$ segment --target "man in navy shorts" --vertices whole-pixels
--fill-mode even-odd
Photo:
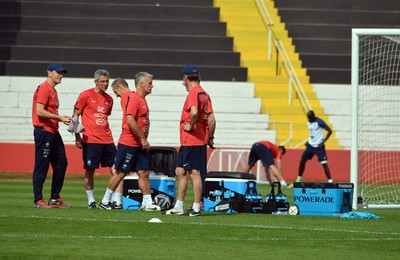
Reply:
[[[262,164],[264,167],[267,179],[269,183],[272,183],[271,173],[280,182],[283,187],[289,187],[283,177],[282,172],[282,165],[281,161],[282,157],[286,152],[285,146],[277,146],[272,143],[268,141],[260,141],[253,144],[249,154],[248,165],[244,168],[243,172],[248,173],[258,160],[261,160]]]
[[[329,138],[331,136],[332,132],[331,128],[321,119],[315,116],[315,112],[311,110],[307,112],[309,134],[309,138],[306,144],[306,148],[303,153],[301,158],[299,167],[298,176],[296,182],[300,182],[305,169],[306,162],[312,159],[315,154],[322,165],[326,176],[329,182],[333,182],[327,160],[327,157],[325,147],[325,143]],[[325,129],[327,133],[325,139],[323,135]]]
[[[83,159],[85,172],[84,177],[84,186],[88,201],[88,209],[97,209],[96,201],[94,195],[94,174],[96,169],[100,167],[109,167],[110,177],[114,174],[113,166],[116,153],[116,149],[107,116],[111,115],[113,104],[113,98],[105,92],[108,90],[110,76],[109,72],[100,68],[94,74],[94,79],[95,87],[85,90],[81,92],[74,106],[73,120],[78,120],[79,116],[82,118],[82,123],[85,128],[81,137],[79,132],[75,132],[75,145],[82,150]],[[114,198],[113,209],[122,209],[122,187],[120,187],[119,192],[115,194]]]
[[[131,172],[135,172],[139,175],[138,184],[143,196],[141,210],[150,211],[159,211],[161,207],[153,205],[150,182],[149,178],[150,170],[149,156],[150,144],[147,139],[149,132],[150,123],[149,116],[149,109],[145,97],[151,93],[153,88],[153,75],[146,72],[140,72],[135,75],[135,80],[136,92],[130,91],[128,85],[124,79],[116,79],[112,85],[113,90],[117,97],[121,97],[121,106],[123,111],[122,126],[122,131],[118,143],[118,150],[115,162],[115,175],[110,178],[105,194],[99,207],[107,210],[112,209],[110,199],[118,185],[120,184],[125,176]]]
[[[167,210],[166,215],[180,215],[184,214],[183,206],[189,179],[192,183],[194,197],[194,201],[189,216],[194,217],[201,215],[202,181],[200,173],[200,169],[205,162],[202,153],[204,156],[204,145],[206,138],[206,133],[211,135],[213,131],[206,131],[208,121],[210,97],[200,85],[200,73],[196,65],[190,64],[183,69],[183,85],[189,93],[183,106],[180,122],[180,142],[181,146],[179,151],[176,172],[176,176],[178,184],[178,193],[176,202],[173,209]],[[214,137],[208,136],[210,140]]]

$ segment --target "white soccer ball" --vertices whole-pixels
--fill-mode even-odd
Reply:
[[[160,194],[156,195],[154,200],[154,204],[159,206],[163,212],[164,209],[165,210],[167,210],[171,208],[171,201],[169,197],[167,195],[163,194]]]

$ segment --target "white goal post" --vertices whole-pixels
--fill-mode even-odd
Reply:
[[[351,181],[354,185],[353,208],[400,208],[400,29],[352,29],[352,65],[351,69],[352,75],[351,79],[352,91],[352,124],[351,147]]]

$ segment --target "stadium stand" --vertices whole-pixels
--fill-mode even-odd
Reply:
[[[69,77],[90,77],[99,66],[106,66],[112,75],[128,78],[136,71],[149,71],[161,79],[178,79],[183,65],[195,62],[200,68],[205,79],[219,81],[247,81],[247,69],[240,66],[240,54],[232,51],[232,38],[226,36],[226,24],[219,21],[219,10],[213,7],[213,0],[199,0],[195,1],[177,0],[162,2],[155,0],[145,0],[119,1],[103,0],[94,2],[85,0],[74,0],[61,3],[49,0],[39,1],[1,1],[0,6],[0,75],[19,76],[38,76],[43,74],[42,68],[52,61],[61,61],[70,71]]]
[[[137,71],[147,71],[154,74],[156,87],[153,94],[147,99],[151,108],[152,129],[150,140],[155,145],[179,145],[177,128],[185,93],[180,81],[182,68],[189,63],[197,63],[202,73],[203,83],[212,96],[218,122],[216,144],[230,146],[248,146],[258,139],[275,140],[275,131],[267,130],[269,115],[261,115],[261,100],[254,97],[254,84],[247,82],[247,69],[240,66],[240,54],[233,51],[233,38],[226,36],[226,24],[219,21],[219,9],[213,7],[213,0],[188,1],[184,0],[172,0],[164,3],[154,0],[135,1],[103,0],[94,2],[82,0],[74,0],[62,3],[46,0],[38,2],[23,1],[1,1],[0,6],[0,57],[1,93],[0,102],[5,113],[1,118],[2,141],[11,142],[32,142],[32,130],[30,116],[32,94],[35,87],[43,81],[47,64],[52,61],[59,61],[70,71],[58,88],[61,101],[60,113],[71,114],[72,108],[79,92],[93,86],[92,74],[99,68],[104,68],[110,71],[112,77],[123,77],[131,80]],[[109,120],[117,141],[120,130],[120,109],[117,99],[114,114]],[[73,141],[71,135],[61,129],[64,139],[68,143]],[[243,134],[250,137],[243,140]]]
[[[339,0],[331,1],[309,0],[298,1],[296,0],[286,0],[284,1],[274,1],[282,20],[285,24],[293,43],[296,47],[296,51],[300,53],[300,58],[310,77],[312,83],[343,84],[350,84],[351,80],[351,28],[400,28],[400,1],[392,0],[387,1],[365,0]]]
[[[0,101],[7,114],[0,119],[4,126],[13,120],[9,116],[21,111],[21,118],[15,119],[16,123],[30,125],[30,112],[19,108],[25,103],[30,108],[32,88],[43,80],[44,69],[49,62],[57,60],[69,69],[69,74],[59,88],[60,95],[67,95],[68,115],[78,93],[77,89],[65,92],[66,86],[80,89],[92,86],[91,76],[96,69],[103,67],[110,71],[112,76],[132,79],[134,73],[141,70],[153,73],[160,86],[181,85],[172,81],[181,78],[180,71],[186,63],[197,63],[202,71],[204,82],[213,97],[215,106],[220,110],[218,127],[224,145],[244,145],[238,133],[248,136],[274,138],[278,144],[284,142],[290,133],[285,122],[290,122],[295,132],[293,144],[304,140],[308,134],[305,124],[306,119],[296,96],[292,105],[288,105],[288,85],[286,75],[271,77],[265,75],[276,72],[276,60],[267,63],[265,46],[267,32],[258,30],[263,25],[253,1],[231,0],[169,0],[166,4],[157,0],[134,0],[129,2],[122,0],[100,0],[95,3],[87,0],[75,0],[59,3],[50,0],[34,1],[10,1],[0,2],[0,76],[4,74]],[[335,133],[328,146],[332,148],[346,147],[348,113],[331,113],[328,105],[347,107],[347,101],[337,100],[330,97],[327,102],[321,99],[335,85],[317,86],[309,83],[349,83],[350,39],[350,28],[356,26],[379,27],[398,27],[400,22],[396,12],[400,10],[398,1],[388,1],[383,5],[374,0],[326,1],[309,0],[301,1],[288,0],[284,1],[264,0],[273,15],[276,36],[283,40],[313,108],[317,114],[332,125]],[[153,130],[159,126],[173,129],[182,101],[182,95],[172,96],[171,88],[162,88],[168,90],[149,96],[149,103],[155,106]],[[173,144],[177,133],[170,130],[174,133],[161,135],[160,139],[153,139],[161,144]],[[237,91],[230,92],[229,86],[242,86],[246,89],[253,87],[252,96],[248,97],[240,91],[243,87],[233,87]],[[20,125],[7,128],[11,135],[19,133]],[[30,91],[15,92],[22,83]],[[111,127],[119,127],[119,119]],[[31,130],[26,135],[31,138]],[[243,83],[248,80],[255,83]]]
[[[277,144],[284,144],[290,147],[297,147],[302,146],[308,137],[307,120],[305,114],[308,108],[304,108],[299,100],[299,95],[288,75],[282,56],[283,52],[278,50],[274,42],[279,40],[285,50],[299,80],[301,87],[306,94],[313,110],[329,124],[329,118],[325,115],[308,76],[291,40],[288,36],[288,32],[280,18],[272,0],[263,1],[269,13],[270,20],[263,21],[260,15],[261,11],[257,1],[249,0],[216,0],[215,4],[221,9],[221,19],[227,23],[228,35],[234,38],[234,50],[241,52],[241,63],[248,67],[248,79],[256,84],[255,96],[262,99],[262,112],[270,115],[270,128],[277,131]],[[340,148],[334,133],[327,144],[328,148]],[[273,31],[274,39],[269,38],[270,33],[269,28]],[[269,47],[272,54],[268,56]]]
[[[346,149],[350,149],[351,145],[351,87],[347,85],[335,84],[313,84],[314,89],[320,102],[326,114],[329,115],[329,119],[333,127],[340,146]]]
[[[351,28],[400,28],[399,14],[400,10],[400,1],[389,1],[381,2],[374,0],[343,0],[329,1],[307,0],[302,1],[288,0],[285,1],[275,1],[275,5],[282,20],[285,24],[294,45],[313,84],[313,89],[331,123],[341,147],[350,150],[351,126],[351,89],[349,85],[351,80]]]

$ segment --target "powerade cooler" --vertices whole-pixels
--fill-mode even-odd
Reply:
[[[122,203],[123,209],[132,210],[137,210],[141,207],[142,199],[142,193],[139,187],[138,182],[138,175],[137,174],[133,175],[124,177],[123,186],[123,194]],[[171,201],[172,206],[176,198],[175,189],[175,178],[162,175],[155,175],[150,177],[150,182],[152,198],[154,201],[154,197],[159,194],[164,194],[168,196]]]
[[[172,206],[176,198],[175,191],[175,173],[177,153],[175,148],[171,147],[151,147],[149,154],[150,171],[151,173],[149,178],[150,182],[152,198],[154,201],[154,197],[159,194],[164,194],[169,197]],[[123,209],[133,210],[137,210],[140,208],[142,201],[142,193],[138,185],[138,175],[126,176],[123,181],[123,194],[122,203]]]
[[[353,183],[330,183],[308,182],[295,182],[293,191],[294,193],[294,204],[298,207],[299,211],[298,214],[301,215],[328,216],[338,216],[338,214],[352,211],[353,191],[354,187]]]
[[[237,172],[209,172],[205,180],[204,195],[203,199],[204,205],[204,211],[215,212],[250,212],[254,209],[245,206],[247,200],[250,198],[255,202],[257,201],[262,202],[262,196],[257,193],[257,189],[256,176],[252,174]],[[259,210],[262,211],[262,206],[258,205]]]

